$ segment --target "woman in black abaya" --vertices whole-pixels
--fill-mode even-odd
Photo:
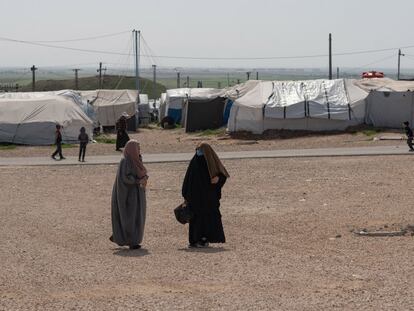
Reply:
[[[221,190],[229,175],[227,171],[210,145],[203,143],[197,147],[196,152],[190,163],[185,176],[182,189],[182,194],[191,211],[193,216],[189,224],[189,247],[206,247],[211,243],[225,243],[225,237],[219,208],[220,206]]]

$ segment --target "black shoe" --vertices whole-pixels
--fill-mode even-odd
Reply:
[[[140,245],[136,245],[134,246],[129,246],[129,249],[134,250],[139,249],[142,247]]]
[[[60,161],[61,160],[67,159],[64,157],[60,157]]]
[[[58,160],[55,158],[56,157],[52,155],[51,158],[54,160]]]
[[[78,162],[81,162],[81,159],[78,159]]]

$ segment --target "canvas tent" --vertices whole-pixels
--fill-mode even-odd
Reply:
[[[40,98],[46,96],[52,95],[56,95],[63,96],[71,100],[79,106],[83,111],[92,121],[96,121],[96,114],[92,105],[87,102],[87,100],[83,98],[79,92],[71,90],[59,90],[61,91],[39,92],[16,92],[0,93],[0,99],[25,99]]]
[[[26,93],[26,98],[0,98],[0,142],[34,145],[49,145],[54,143],[55,124],[59,124],[63,126],[62,133],[63,141],[70,143],[77,142],[80,128],[85,127],[89,136],[92,137],[93,123],[77,104],[65,96],[30,93]]]
[[[367,99],[366,118],[366,123],[377,127],[400,128],[403,121],[414,122],[414,99],[413,95],[414,87],[414,81],[398,81],[387,78],[375,79],[361,79],[354,84],[370,93]]]
[[[363,123],[365,115],[365,99],[369,93],[354,85],[353,80],[336,80],[279,81],[259,81],[242,86],[243,93],[240,97],[232,98],[234,103],[231,109],[228,124],[228,130],[232,132],[237,131],[249,131],[255,133],[262,133],[266,130],[271,129],[309,130],[316,131],[343,130],[349,126]]]
[[[190,88],[183,106],[182,124],[184,125],[186,132],[190,132],[208,129],[215,129],[221,127],[223,123],[224,108],[226,100],[223,96],[223,91],[219,89],[207,88]]]
[[[403,121],[409,121],[412,125],[414,121],[414,99],[413,92],[400,92],[378,91],[372,91],[367,100],[367,106],[366,123],[376,127],[395,128],[401,128]]]
[[[189,88],[181,88],[177,89],[171,89],[167,90],[166,95],[166,116],[167,116],[171,117],[174,121],[176,123],[181,123],[182,115],[182,111],[183,105],[186,99],[189,92]]]
[[[166,98],[167,94],[166,93],[162,93],[160,99],[159,109],[158,116],[158,121],[161,122],[161,121],[166,115]]]
[[[387,78],[373,78],[369,79],[363,79],[355,81],[355,85],[362,89],[366,91],[382,91],[397,92],[414,91],[414,81],[394,80]]]
[[[81,94],[84,98],[88,99],[93,106],[96,113],[98,122],[102,126],[115,126],[116,122],[125,111],[130,116],[135,116],[138,93],[136,90],[97,90],[95,91],[82,91]]]

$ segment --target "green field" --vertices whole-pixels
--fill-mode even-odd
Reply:
[[[45,80],[40,80],[36,81],[36,91],[52,91],[66,89],[75,89],[75,83],[74,79],[64,79],[60,80],[54,79],[49,79]],[[135,77],[128,77],[108,75],[103,78],[102,89],[135,89]],[[99,88],[99,81],[97,77],[82,77],[78,80],[79,86],[78,90],[93,90]],[[143,94],[148,94],[150,98],[152,98],[153,90],[153,82],[144,78],[140,78],[140,86]],[[156,98],[160,97],[160,94],[166,90],[165,86],[159,83],[157,83],[155,88]],[[22,91],[31,91],[32,87],[31,83],[23,86],[18,90]]]

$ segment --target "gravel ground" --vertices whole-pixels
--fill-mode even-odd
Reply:
[[[414,245],[412,236],[371,238],[355,236],[350,230],[364,228],[397,227],[414,223],[413,192],[414,175],[407,168],[407,157],[380,157],[238,160],[225,161],[231,176],[224,189],[222,203],[223,221],[228,243],[201,250],[187,250],[187,227],[176,223],[171,210],[180,202],[180,187],[186,167],[185,163],[148,165],[150,180],[148,192],[148,220],[142,249],[133,251],[117,247],[108,240],[111,233],[110,216],[110,194],[117,166],[97,166],[1,168],[0,191],[0,310],[356,310],[410,310],[414,304],[414,267],[412,263]]]
[[[384,141],[374,141],[374,135],[366,135],[362,132],[358,132],[354,134],[348,133],[321,133],[277,132],[273,135],[263,136],[239,135],[236,139],[229,136],[221,135],[200,136],[200,134],[186,134],[182,129],[168,130],[163,130],[156,128],[152,129],[141,129],[136,133],[130,133],[130,137],[136,139],[141,142],[142,149],[146,153],[187,152],[194,151],[194,147],[197,142],[203,141],[207,141],[218,151],[262,150],[287,149],[327,148],[332,147],[351,147],[392,145],[393,146],[399,145],[406,146],[405,141],[386,140]],[[54,146],[17,146],[15,149],[7,150],[2,149],[0,145],[0,157],[21,157],[44,156],[49,157],[54,150]],[[87,146],[87,155],[106,155],[117,154],[114,144],[92,143]],[[64,148],[63,155],[74,156],[78,154],[78,145],[73,145],[73,148]],[[391,130],[378,134],[379,136],[386,135],[397,136],[401,136],[401,133]],[[113,134],[109,137],[116,138]]]

